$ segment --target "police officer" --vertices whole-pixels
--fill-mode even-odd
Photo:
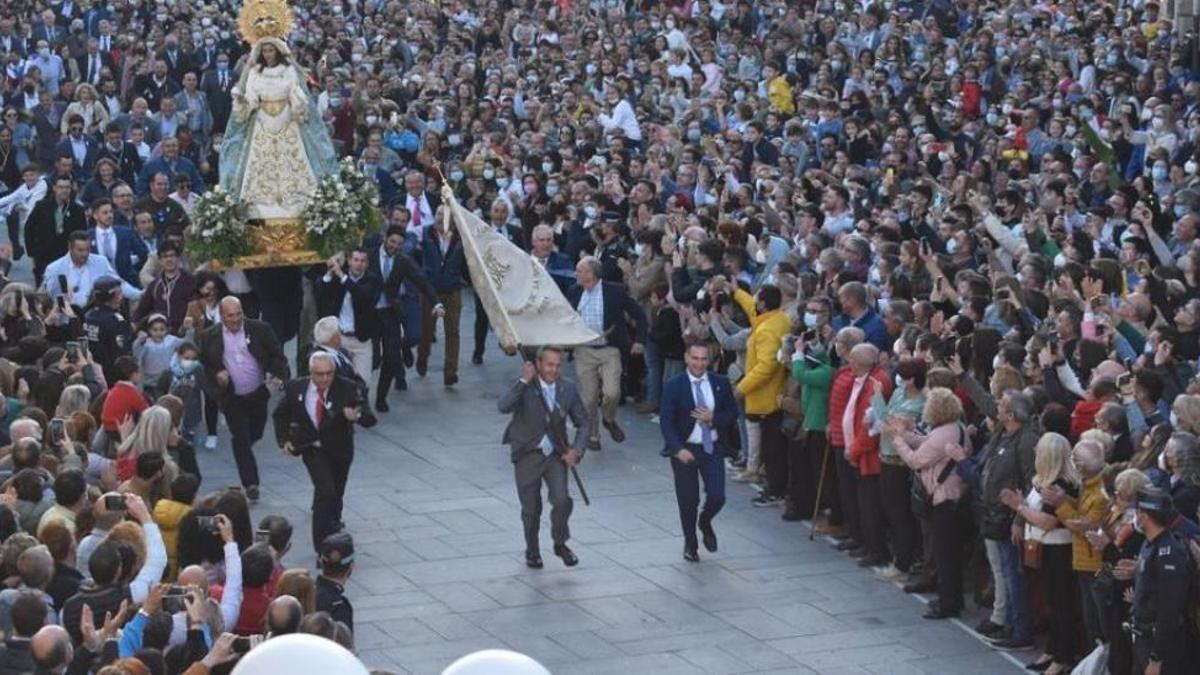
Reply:
[[[1150,675],[1173,675],[1191,672],[1188,657],[1190,639],[1188,635],[1187,606],[1192,573],[1192,562],[1186,542],[1169,527],[1177,516],[1168,493],[1158,488],[1148,487],[1137,492],[1135,528],[1144,533],[1145,541],[1138,558],[1129,631],[1133,635],[1134,673]]]
[[[351,536],[344,531],[327,536],[318,548],[321,572],[316,581],[316,599],[317,611],[327,611],[334,620],[344,622],[353,632],[353,608],[349,600],[345,596],[345,584],[352,572],[354,560],[354,544]]]
[[[132,328],[127,318],[120,312],[123,301],[122,286],[120,278],[106,276],[98,280],[94,286],[94,300],[93,308],[85,314],[83,323],[85,335],[95,362],[100,365],[105,373],[112,372],[113,363],[119,356],[132,354]]]

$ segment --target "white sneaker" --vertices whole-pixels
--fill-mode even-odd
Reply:
[[[206,449],[211,450],[216,449],[218,440],[217,436],[213,435],[207,436],[204,444]]]
[[[882,581],[894,581],[906,576],[906,574],[895,567],[894,564],[889,564],[885,567],[878,567],[874,568],[874,574],[876,578]]]

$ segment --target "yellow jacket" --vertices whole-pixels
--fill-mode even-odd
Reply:
[[[163,498],[157,502],[152,513],[152,519],[158,525],[168,557],[168,579],[174,580],[178,575],[177,543],[180,521],[191,509],[191,505]]]
[[[768,84],[768,98],[773,108],[782,114],[789,115],[795,113],[795,107],[791,87],[784,76],[780,75],[773,79]]]
[[[1068,520],[1080,519],[1097,524],[1102,522],[1108,511],[1108,501],[1103,491],[1103,475],[1097,475],[1085,481],[1083,488],[1078,499],[1065,501],[1055,510],[1055,514],[1064,525]],[[1100,570],[1103,562],[1102,553],[1095,551],[1082,533],[1072,533],[1072,568],[1076,571],[1096,572]]]
[[[753,296],[738,288],[733,298],[750,318],[751,329],[746,352],[746,373],[736,386],[745,396],[745,413],[752,415],[764,415],[776,412],[779,408],[778,399],[785,391],[789,370],[778,361],[776,356],[784,337],[791,331],[791,322],[787,315],[779,309],[760,314],[756,312]]]

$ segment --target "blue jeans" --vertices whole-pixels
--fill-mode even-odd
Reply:
[[[646,366],[646,386],[645,401],[657,408],[660,402],[663,382],[663,360],[652,340],[645,344],[644,358]]]
[[[1013,544],[1010,538],[997,541],[1006,591],[1005,624],[1011,638],[1017,642],[1029,642],[1032,638],[1032,616],[1023,564],[1023,551]]]

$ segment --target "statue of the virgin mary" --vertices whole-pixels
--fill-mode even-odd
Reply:
[[[337,172],[337,159],[327,130],[308,91],[305,72],[295,62],[285,41],[291,29],[291,13],[284,0],[247,0],[240,11],[239,29],[243,38],[253,46],[232,93],[233,108],[220,151],[220,184],[234,197],[247,205],[249,218],[267,221],[297,218],[314,192],[318,179]]]

